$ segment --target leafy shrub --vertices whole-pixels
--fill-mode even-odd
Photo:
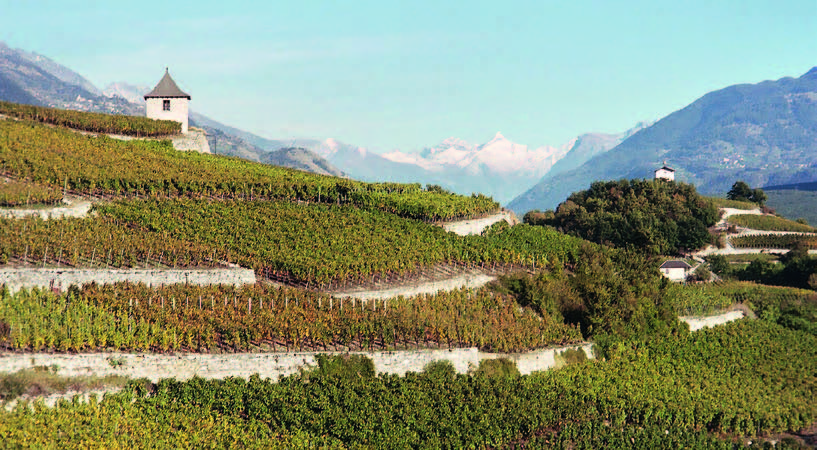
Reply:
[[[557,354],[555,359],[558,367],[568,365],[572,365],[584,363],[588,360],[587,356],[583,348],[571,348]]]
[[[485,359],[481,360],[477,369],[474,373],[475,376],[490,378],[499,378],[518,377],[520,374],[515,362],[505,358],[499,358],[495,359]]]
[[[316,356],[318,367],[307,375],[312,376],[341,378],[345,379],[372,378],[375,376],[375,368],[372,360],[364,355],[351,354],[343,355],[326,355],[320,354]]]
[[[445,379],[452,379],[456,377],[456,370],[452,362],[448,360],[437,360],[426,364],[422,372],[432,378],[444,380]]]

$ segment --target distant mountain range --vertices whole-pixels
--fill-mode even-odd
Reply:
[[[736,85],[706,94],[688,106],[669,115],[626,139],[611,150],[598,155],[572,170],[551,171],[535,186],[512,201],[509,207],[519,213],[534,209],[553,209],[572,192],[587,188],[592,181],[625,178],[649,178],[665,161],[676,170],[676,180],[694,183],[702,193],[723,196],[736,180],[743,180],[753,186],[790,184],[817,180],[817,66],[798,78],[787,77],[774,81]]]
[[[282,165],[329,174],[344,174],[364,181],[417,182],[423,184],[436,184],[463,194],[478,192],[491,195],[501,202],[507,202],[539,180],[554,167],[569,167],[582,162],[590,156],[610,149],[643,125],[622,134],[589,134],[578,137],[559,147],[546,146],[536,147],[515,143],[498,133],[489,141],[479,146],[450,137],[438,145],[415,152],[394,151],[386,154],[377,154],[360,147],[343,143],[333,139],[295,139],[279,140],[267,139],[224,124],[191,110],[191,125],[206,129],[211,150],[215,153],[235,156],[266,163]],[[137,115],[144,115],[143,96],[151,87],[117,81],[100,90],[82,76],[42,55],[9,48],[0,42],[0,99],[70,109]]]
[[[696,184],[700,192],[722,196],[737,179],[743,180],[754,186],[789,184],[817,181],[817,67],[800,77],[733,86],[704,95],[692,104],[654,123],[641,123],[620,134],[587,133],[559,146],[530,146],[513,142],[499,133],[483,144],[475,145],[453,137],[415,152],[397,150],[382,154],[332,139],[269,139],[226,125],[191,110],[191,125],[206,129],[212,152],[333,175],[339,174],[366,181],[417,182],[423,184],[437,184],[461,194],[480,192],[490,195],[520,214],[532,209],[553,209],[571,193],[588,187],[593,180],[652,177],[653,171],[665,162],[676,169],[676,179]],[[44,56],[10,48],[0,42],[0,100],[72,109],[134,115],[144,115],[142,96],[149,87],[115,82],[100,90],[82,76]]]

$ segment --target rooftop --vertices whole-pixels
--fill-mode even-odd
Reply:
[[[166,72],[160,82],[156,85],[152,91],[144,96],[145,99],[152,98],[186,98],[190,101],[191,96],[180,89],[170,75],[168,70],[166,67]]]
[[[662,269],[689,269],[693,267],[684,261],[678,260],[670,260],[663,263],[660,267]]]

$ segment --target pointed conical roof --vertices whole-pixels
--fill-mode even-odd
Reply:
[[[145,99],[152,98],[184,98],[191,99],[190,95],[180,90],[179,88],[171,77],[167,68],[166,73],[152,91],[144,96]]]

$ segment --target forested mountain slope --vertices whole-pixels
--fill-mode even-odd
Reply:
[[[798,78],[785,78],[753,84],[734,85],[705,95],[688,106],[667,116],[648,128],[640,131],[608,152],[595,157],[576,169],[560,174],[546,177],[538,184],[508,205],[518,213],[533,209],[552,209],[571,193],[586,188],[592,181],[625,178],[652,178],[654,170],[666,162],[676,170],[676,179],[695,184],[702,193],[719,194],[726,192],[735,180],[743,180],[753,186],[784,184],[817,180],[817,66]]]

